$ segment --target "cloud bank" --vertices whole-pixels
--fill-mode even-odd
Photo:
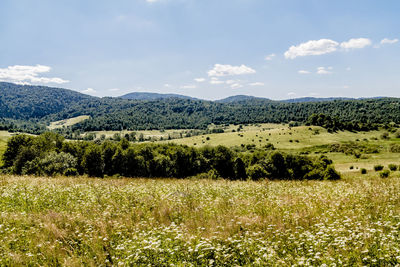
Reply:
[[[237,75],[252,74],[257,72],[253,69],[249,67],[244,65],[238,66],[215,64],[213,69],[209,70],[208,72],[208,76],[212,77],[216,77],[231,76]]]
[[[31,66],[17,65],[13,65],[15,66],[10,66],[6,68],[0,68],[0,81],[10,82],[14,83],[23,84],[39,83],[46,84],[50,83],[61,84],[69,82],[69,81],[57,77],[51,78],[45,77],[41,77],[40,73],[41,74],[50,72],[51,67],[42,65]]]
[[[341,43],[330,39],[311,40],[300,44],[296,46],[292,46],[284,53],[285,59],[294,59],[297,57],[311,56],[315,56],[322,55],[335,52],[340,48],[344,50],[359,49],[369,46],[373,43],[369,38],[353,38],[349,40]]]

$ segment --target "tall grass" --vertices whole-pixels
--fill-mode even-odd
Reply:
[[[65,265],[69,266],[86,265],[150,265],[278,265],[397,265],[400,261],[400,178],[379,179],[372,173],[358,178],[347,178],[336,182],[300,181],[254,182],[238,182],[202,180],[97,179],[81,178],[68,178],[0,177],[0,259],[0,265]]]

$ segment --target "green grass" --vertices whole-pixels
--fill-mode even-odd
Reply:
[[[80,116],[63,120],[52,122],[50,124],[47,128],[51,130],[55,129],[60,128],[71,126],[78,123],[88,119],[90,118],[90,116],[84,115],[82,116]]]
[[[11,134],[6,131],[0,131],[0,167],[2,164],[2,156],[6,148],[7,141]]]
[[[192,266],[234,266],[245,265],[249,266],[332,265],[367,265],[384,266],[400,264],[400,179],[396,173],[385,179],[378,178],[377,172],[364,175],[345,175],[343,180],[335,182],[323,182],[315,181],[237,182],[205,180],[181,180],[58,178],[12,177],[0,175],[0,265],[32,265],[97,266],[101,265]]]

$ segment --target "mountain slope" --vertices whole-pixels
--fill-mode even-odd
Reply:
[[[67,107],[85,101],[91,100],[96,98],[74,91],[66,89],[56,88],[41,86],[19,85],[10,83],[0,82],[0,118],[25,119],[39,118],[62,111]]]
[[[162,94],[158,93],[140,92],[133,92],[120,96],[119,98],[125,99],[136,100],[151,100],[166,99],[170,98],[189,99],[195,99],[193,98],[188,96],[176,94]]]
[[[265,100],[269,101],[269,99],[265,98],[258,97],[246,95],[234,95],[236,96],[232,96],[218,100],[214,101],[220,103],[232,103],[244,101],[255,100]]]

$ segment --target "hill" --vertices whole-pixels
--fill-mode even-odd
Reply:
[[[125,99],[138,100],[155,100],[172,98],[185,99],[195,99],[193,98],[188,96],[177,94],[162,94],[158,93],[140,92],[133,92],[120,96],[119,98]]]
[[[29,129],[31,133],[42,131],[52,122],[83,116],[87,116],[91,118],[73,125],[66,130],[60,129],[69,133],[76,131],[120,130],[125,129],[134,130],[157,129],[205,129],[211,122],[218,125],[225,124],[284,123],[292,121],[305,122],[313,114],[323,113],[346,122],[381,123],[395,122],[400,124],[400,99],[394,98],[359,99],[349,100],[319,101],[289,102],[275,101],[267,99],[241,95],[228,98],[222,101],[210,101],[194,99],[176,98],[177,97],[146,100],[137,100],[107,97],[99,98],[86,95],[71,90],[51,87],[18,85],[7,83],[0,83],[0,129],[17,131]],[[41,126],[31,125],[38,122]]]
[[[66,89],[42,86],[20,85],[10,83],[0,82],[0,118],[7,118],[27,120],[41,118],[45,116],[59,112],[63,110],[67,107],[81,102],[91,100],[96,98],[74,91]]]
[[[266,100],[268,101],[270,99],[258,97],[246,95],[234,95],[236,96],[231,96],[223,99],[217,100],[214,102],[223,103],[232,103],[251,100],[257,100],[255,99],[262,100]]]
[[[296,103],[313,102],[323,102],[327,101],[344,100],[355,100],[354,98],[338,97],[321,98],[309,97],[304,97],[300,98],[296,98],[292,99],[281,100],[281,102],[292,103]]]

